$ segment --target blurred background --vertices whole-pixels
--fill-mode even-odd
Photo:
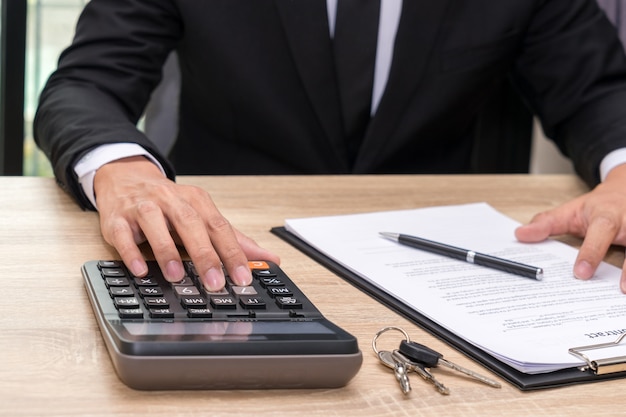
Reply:
[[[39,93],[51,72],[55,69],[59,54],[71,41],[78,16],[83,7],[88,0],[28,0],[27,7],[26,65],[25,78],[25,104],[24,115],[25,119],[24,134],[24,175],[43,176],[52,176],[50,165],[44,155],[37,149],[32,137],[32,122],[35,112]]]

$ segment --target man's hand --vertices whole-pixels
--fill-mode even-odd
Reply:
[[[552,235],[570,234],[584,238],[575,263],[573,272],[576,278],[587,280],[591,278],[606,254],[611,244],[626,245],[626,163],[611,170],[604,182],[591,191],[563,205],[551,210],[537,214],[529,224],[519,227],[516,231],[516,238],[523,242],[536,242],[541,241]],[[626,293],[626,261],[623,266],[620,284],[621,291]]]
[[[270,252],[259,247],[254,241],[235,230],[221,214],[206,191],[194,186],[179,185],[166,178],[154,164],[143,157],[133,157],[122,159],[102,166],[96,173],[94,184],[102,234],[105,240],[114,247],[134,275],[143,276],[149,272],[138,245],[147,240],[166,279],[173,282],[181,280],[184,274],[182,262],[176,244],[182,244],[191,258],[203,284],[208,290],[215,291],[223,288],[225,281],[221,266],[222,262],[234,282],[240,285],[248,285],[251,281],[251,274],[247,263],[248,259],[268,260],[279,263],[278,257]]]

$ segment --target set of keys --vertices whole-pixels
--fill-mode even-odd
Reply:
[[[411,341],[407,332],[401,328],[393,326],[382,328],[376,335],[372,342],[372,347],[374,351],[383,365],[394,370],[394,374],[404,394],[408,394],[411,390],[410,381],[408,376],[409,372],[415,372],[426,381],[432,384],[438,392],[444,395],[450,394],[450,390],[434,377],[430,369],[442,366],[464,374],[491,387],[500,388],[500,383],[461,366],[453,363],[443,358],[443,355],[421,344]],[[377,349],[377,343],[378,339],[383,333],[394,330],[403,334],[404,338],[400,343],[399,348],[392,351]]]

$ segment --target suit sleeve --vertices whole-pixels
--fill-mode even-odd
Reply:
[[[80,157],[98,145],[122,142],[138,143],[155,156],[162,164],[169,178],[174,178],[173,168],[155,146],[136,126],[154,88],[160,80],[162,66],[168,54],[174,47],[182,31],[175,7],[166,0],[151,2],[135,0],[92,0],[86,6],[78,21],[75,37],[71,45],[61,54],[57,70],[50,77],[41,94],[38,108],[34,123],[34,135],[37,143],[51,161],[57,182],[85,208],[91,207],[75,178],[73,167]]]
[[[599,183],[599,166],[602,158],[615,149],[626,147],[626,58],[623,47],[615,29],[594,1],[580,0],[561,1],[547,0],[539,3],[515,68],[515,77],[519,86],[540,118],[546,135],[555,141],[560,150],[573,161],[576,171],[591,188]]]

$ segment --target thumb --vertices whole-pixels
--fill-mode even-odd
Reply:
[[[528,243],[539,242],[544,240],[551,236],[564,234],[568,233],[569,229],[567,220],[568,216],[562,206],[560,209],[556,209],[540,213],[533,217],[530,223],[518,227],[515,231],[515,236],[519,241]]]

